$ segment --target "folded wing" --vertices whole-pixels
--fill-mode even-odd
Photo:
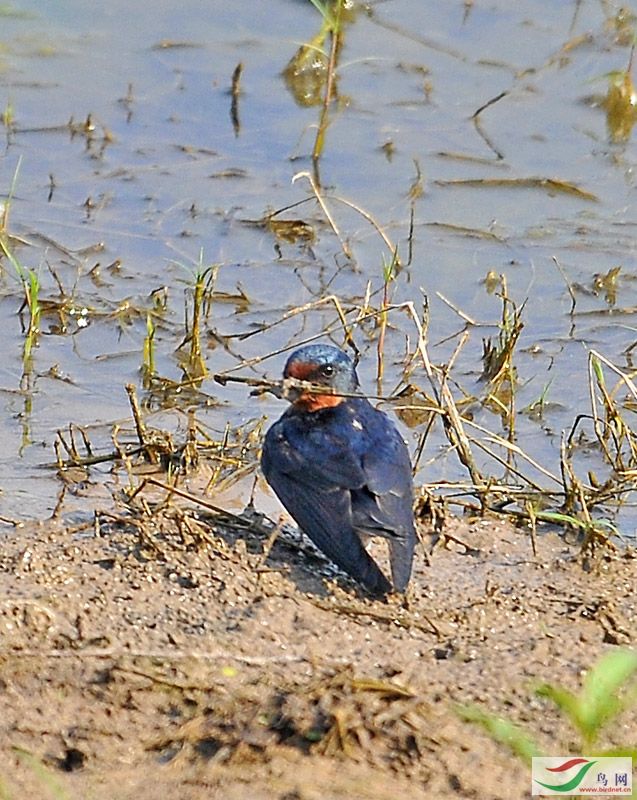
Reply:
[[[301,457],[274,426],[266,437],[262,459],[262,467],[267,480],[285,507],[301,528],[325,555],[370,591],[377,594],[384,594],[391,591],[391,585],[364,547],[353,525],[352,496],[349,489],[333,481],[320,464],[320,458],[314,464]],[[335,471],[340,479],[349,484],[359,482],[363,477],[360,467],[348,470],[342,459]]]
[[[366,483],[361,489],[352,491],[352,510],[354,527],[362,532],[384,537],[388,540],[393,584],[397,591],[404,591],[410,578],[416,539],[413,517],[413,508],[411,466],[406,446],[397,431],[385,417],[383,421],[385,429],[380,445],[369,449],[364,455],[362,465]]]

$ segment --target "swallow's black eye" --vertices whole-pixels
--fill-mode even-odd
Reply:
[[[333,375],[335,370],[333,364],[323,364],[319,369],[321,376],[325,377],[329,377]]]

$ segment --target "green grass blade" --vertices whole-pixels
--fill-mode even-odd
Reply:
[[[541,751],[535,742],[527,733],[511,722],[482,710],[475,705],[457,707],[456,711],[462,719],[479,725],[496,741],[507,746],[515,754],[528,762],[532,757],[541,755]]]
[[[8,787],[4,780],[0,776],[0,800],[13,800],[12,796],[9,791]]]
[[[623,709],[624,703],[618,697],[618,692],[637,671],[637,653],[630,650],[623,649],[609,652],[598,661],[587,673],[584,679],[580,703],[581,720],[590,742],[594,740],[602,726]]]
[[[536,694],[541,697],[551,700],[557,707],[561,711],[567,716],[575,728],[581,733],[582,722],[581,717],[580,700],[575,694],[561,687],[548,684],[541,684],[535,690]]]
[[[52,800],[70,800],[69,796],[64,789],[61,784],[53,774],[36,756],[29,752],[14,746],[14,750],[20,758],[33,773],[41,784],[46,789],[46,794],[41,795],[42,800],[46,797]]]

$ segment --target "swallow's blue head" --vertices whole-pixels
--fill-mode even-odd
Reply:
[[[349,356],[342,350],[332,345],[320,344],[311,344],[298,349],[289,358],[284,369],[284,378],[293,378],[328,387],[347,394],[355,392],[359,385],[354,365]],[[325,407],[336,406],[344,399],[337,395],[326,395],[303,393],[295,401],[295,405],[299,405],[306,410],[315,411]]]

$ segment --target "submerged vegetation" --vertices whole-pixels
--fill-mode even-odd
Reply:
[[[528,306],[535,298],[511,291],[506,271],[490,270],[483,284],[485,295],[500,302],[499,318],[483,320],[437,291],[437,298],[458,321],[459,330],[432,345],[431,309],[434,298],[411,280],[423,246],[416,241],[417,212],[428,188],[420,161],[414,158],[416,173],[406,188],[399,227],[322,183],[319,166],[328,153],[328,130],[344,111],[341,87],[348,30],[360,21],[363,9],[344,0],[311,3],[319,13],[318,32],[300,45],[282,72],[286,85],[299,105],[319,108],[310,152],[312,171],[297,171],[292,182],[308,189],[305,198],[251,219],[245,214],[240,224],[270,238],[280,258],[285,246],[313,259],[316,246],[336,247],[339,266],[358,274],[357,239],[373,235],[380,264],[362,281],[356,276],[353,291],[333,291],[329,280],[300,304],[260,312],[255,285],[228,290],[227,265],[207,262],[202,248],[193,267],[177,266],[189,274],[185,288],[167,284],[148,293],[112,299],[99,291],[122,270],[119,258],[106,267],[88,260],[97,250],[74,252],[49,239],[38,267],[23,267],[19,254],[37,252],[38,236],[23,238],[11,232],[10,212],[18,178],[17,167],[0,220],[0,247],[20,286],[25,394],[30,397],[34,353],[43,342],[40,331],[74,336],[90,324],[114,325],[139,353],[141,403],[129,388],[135,431],[123,432],[119,421],[109,434],[105,419],[95,433],[71,424],[71,431],[82,431],[80,448],[73,433],[58,431],[56,468],[85,468],[112,459],[125,468],[133,482],[135,458],[163,467],[177,486],[182,471],[199,468],[205,460],[216,477],[206,488],[244,476],[256,467],[262,418],[258,412],[237,424],[217,413],[214,432],[200,419],[225,398],[219,386],[239,382],[282,396],[284,386],[268,377],[280,367],[276,357],[303,342],[326,336],[357,355],[372,349],[376,355],[376,400],[391,406],[412,433],[421,514],[431,514],[433,506],[504,515],[526,524],[535,548],[538,523],[549,523],[575,533],[587,552],[618,537],[625,508],[630,519],[631,494],[637,487],[637,444],[634,421],[637,396],[630,360],[621,364],[597,347],[588,350],[588,373],[576,377],[587,388],[588,408],[572,408],[572,424],[559,433],[550,424],[552,409],[560,403],[551,379],[530,397]],[[435,186],[538,189],[582,201],[599,199],[571,181],[548,177],[456,177],[433,180]],[[91,156],[100,158],[115,137],[88,114],[85,123],[65,126],[72,137],[83,136]],[[621,265],[594,275],[591,292],[604,297],[609,308],[619,311]],[[246,66],[241,62],[232,72],[231,116],[236,137],[243,135],[238,116],[245,98]],[[620,93],[632,109],[632,52],[622,78],[612,77],[606,109],[616,115]],[[559,441],[554,460],[526,446],[534,424]],[[162,432],[143,422],[146,415],[169,409],[178,414],[174,432]],[[582,290],[554,257],[572,304],[568,317],[574,326]],[[435,222],[456,236],[506,241],[486,230]],[[470,120],[485,138],[484,113],[508,99],[506,91],[479,106]],[[13,100],[2,119],[13,136],[21,134]],[[89,219],[105,201],[88,198],[83,205]],[[135,92],[131,84],[123,103],[129,116],[135,107]],[[434,479],[436,459],[444,460],[449,478]],[[23,418],[27,443],[31,401],[27,401]],[[223,331],[229,303],[236,319]],[[179,42],[163,42],[161,50],[179,49]],[[193,220],[200,213],[194,203],[188,212]],[[57,185],[51,174],[49,201]],[[368,18],[380,25],[375,12],[367,11]],[[228,455],[229,444],[242,455]],[[263,375],[261,363],[274,366]],[[54,367],[50,375],[66,380]],[[184,314],[176,313],[184,297]],[[52,253],[61,258],[54,268]]]
[[[211,387],[238,383],[253,388],[252,394],[269,392],[284,398],[287,383],[253,375],[261,363],[301,343],[297,340],[253,358],[242,358],[234,348],[247,338],[262,337],[293,319],[321,315],[322,328],[303,342],[326,336],[359,355],[358,342],[377,349],[376,400],[394,407],[397,414],[416,435],[414,469],[419,470],[431,439],[440,432],[465,476],[455,480],[420,483],[420,513],[432,514],[432,504],[449,505],[467,512],[500,514],[527,523],[534,548],[538,522],[560,526],[577,534],[585,552],[593,552],[599,544],[610,544],[619,533],[612,518],[637,486],[637,443],[631,417],[637,407],[637,389],[629,373],[592,348],[589,353],[588,389],[590,404],[588,411],[578,411],[570,430],[563,432],[557,465],[541,463],[526,451],[517,429],[522,414],[544,418],[547,386],[539,399],[519,410],[517,397],[525,378],[516,365],[526,301],[519,304],[510,297],[505,275],[492,276],[486,286],[501,300],[501,320],[486,326],[498,329],[495,337],[482,338],[482,367],[478,382],[469,390],[455,370],[463,352],[486,325],[453,305],[462,325],[448,360],[437,365],[430,354],[428,297],[422,293],[420,301],[392,302],[392,285],[401,271],[400,249],[391,242],[372,215],[343,198],[323,195],[308,173],[316,207],[346,251],[345,240],[328,203],[342,202],[362,215],[387,251],[377,283],[369,280],[364,297],[355,302],[332,294],[297,307],[241,336],[225,338],[222,345],[235,356],[236,364],[221,373],[211,368],[202,336],[206,328],[218,338],[214,323],[215,309],[229,302],[240,308],[249,308],[250,300],[244,292],[232,295],[217,289],[220,264],[206,266],[203,252],[186,288],[183,328],[172,324],[176,362],[184,372],[180,381],[163,376],[157,366],[158,326],[165,327],[168,310],[165,293],[153,293],[148,304],[118,306],[111,316],[127,323],[146,318],[146,332],[142,342],[141,383],[146,393],[140,410],[134,386],[127,386],[133,414],[136,441],[121,444],[119,424],[112,434],[115,450],[98,454],[80,427],[85,453],[62,431],[58,432],[56,468],[84,468],[113,459],[125,466],[134,487],[134,460],[150,462],[168,471],[170,483],[178,486],[180,474],[197,468],[205,461],[215,477],[207,482],[206,493],[237,480],[256,469],[262,418],[214,433],[196,422],[197,408],[209,408],[219,402]],[[30,354],[39,323],[38,286],[32,271],[26,272],[3,243],[23,282],[30,323],[25,333],[25,352]],[[148,410],[181,408],[187,420],[180,437],[148,427],[143,419]],[[383,395],[388,340],[395,351],[400,336],[401,370],[391,369],[400,381]],[[320,222],[280,221],[276,230],[270,226],[283,210],[268,213],[264,218],[274,235],[292,237],[292,229],[315,228]],[[60,300],[46,299],[46,310],[62,316],[69,300],[60,286]],[[601,471],[583,470],[592,446],[602,459]],[[606,385],[610,375],[615,385]]]

